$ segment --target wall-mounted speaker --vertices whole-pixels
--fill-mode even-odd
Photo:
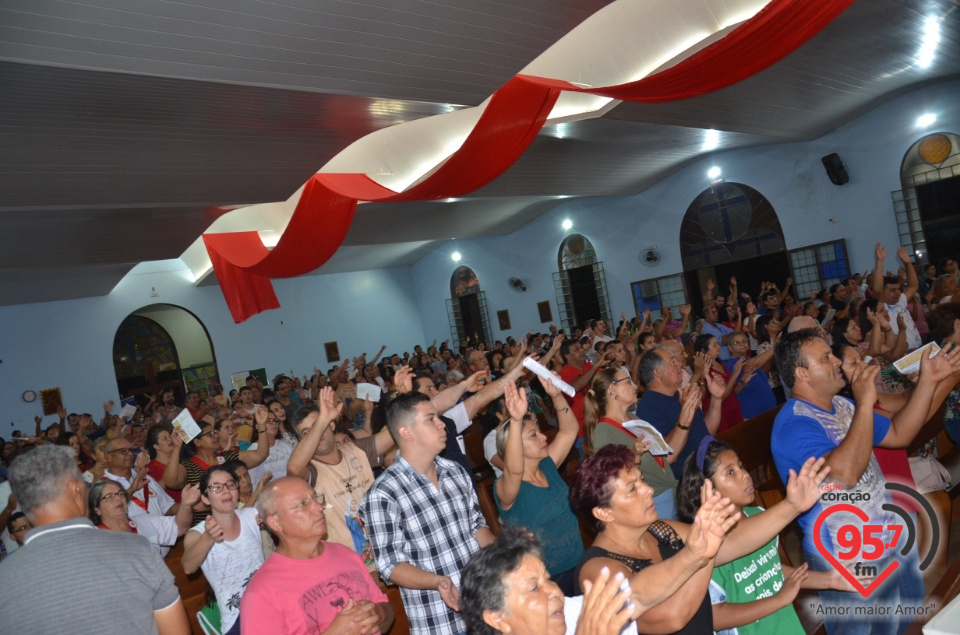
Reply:
[[[849,182],[849,176],[845,165],[837,153],[833,153],[825,156],[821,159],[828,176],[832,183],[839,186]]]

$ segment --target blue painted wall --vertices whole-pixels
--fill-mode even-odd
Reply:
[[[27,405],[21,398],[22,391],[59,387],[67,410],[93,413],[99,420],[103,401],[118,399],[111,354],[116,328],[128,314],[144,306],[160,302],[181,306],[195,314],[205,325],[211,337],[222,381],[229,382],[230,373],[265,366],[268,377],[293,369],[303,375],[318,366],[325,371],[329,368],[322,343],[337,340],[341,356],[375,355],[381,344],[388,344],[388,351],[403,350],[425,340],[419,312],[413,301],[414,289],[408,267],[273,281],[282,309],[262,313],[237,326],[230,316],[218,286],[194,288],[178,260],[140,264],[107,296],[67,301],[0,308],[0,332],[4,333],[0,353],[0,401],[5,405],[0,420],[0,436],[7,437],[14,428],[33,434],[33,417],[43,412],[38,401]],[[149,297],[152,287],[160,294],[158,298]],[[44,424],[54,423],[56,417],[45,417]]]

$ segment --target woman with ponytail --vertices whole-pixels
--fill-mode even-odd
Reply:
[[[584,421],[587,441],[594,451],[611,444],[629,447],[637,453],[639,466],[644,482],[652,487],[658,517],[662,519],[677,519],[675,501],[677,481],[666,457],[655,457],[649,451],[651,443],[641,439],[624,427],[625,423],[637,419],[627,411],[637,402],[637,390],[630,376],[620,368],[606,368],[597,372],[585,398],[585,408]]]

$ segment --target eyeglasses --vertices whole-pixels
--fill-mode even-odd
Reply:
[[[218,437],[219,435],[218,431],[214,430],[212,430],[206,433],[202,433],[197,436],[201,437],[208,436],[214,437]]]
[[[631,377],[628,377],[630,376],[619,379],[618,379],[611,381],[611,384],[617,384],[621,382],[628,381],[626,382],[634,383]]]
[[[99,500],[102,502],[104,501],[108,502],[113,500],[118,497],[126,499],[125,493],[122,491],[115,492],[109,493],[101,496]]]
[[[134,450],[130,448],[119,448],[106,452],[108,454],[122,453],[125,454],[133,454]]]
[[[211,492],[215,494],[219,494],[225,488],[230,491],[234,491],[238,489],[238,483],[235,481],[230,481],[225,483],[213,483],[208,486],[207,491]]]
[[[315,502],[322,507],[326,508],[325,499],[325,495],[322,493],[316,493],[303,499],[295,506],[286,509],[274,511],[271,515],[275,515],[287,511],[295,511],[299,512],[302,511],[309,506],[311,502]]]

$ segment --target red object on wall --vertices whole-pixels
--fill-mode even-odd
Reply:
[[[204,234],[204,241],[225,298],[237,324],[262,311],[280,307],[269,278],[296,277],[322,266],[337,251],[350,226],[358,201],[392,202],[440,199],[465,195],[496,178],[519,158],[539,132],[562,90],[594,94],[622,100],[655,103],[691,98],[730,86],[772,65],[805,43],[847,8],[854,0],[772,0],[764,9],[719,40],[665,71],[619,86],[584,89],[560,80],[517,75],[494,93],[483,114],[460,148],[430,176],[402,193],[387,189],[363,174],[316,174],[308,181],[286,230],[272,252],[264,246],[257,232]]]

